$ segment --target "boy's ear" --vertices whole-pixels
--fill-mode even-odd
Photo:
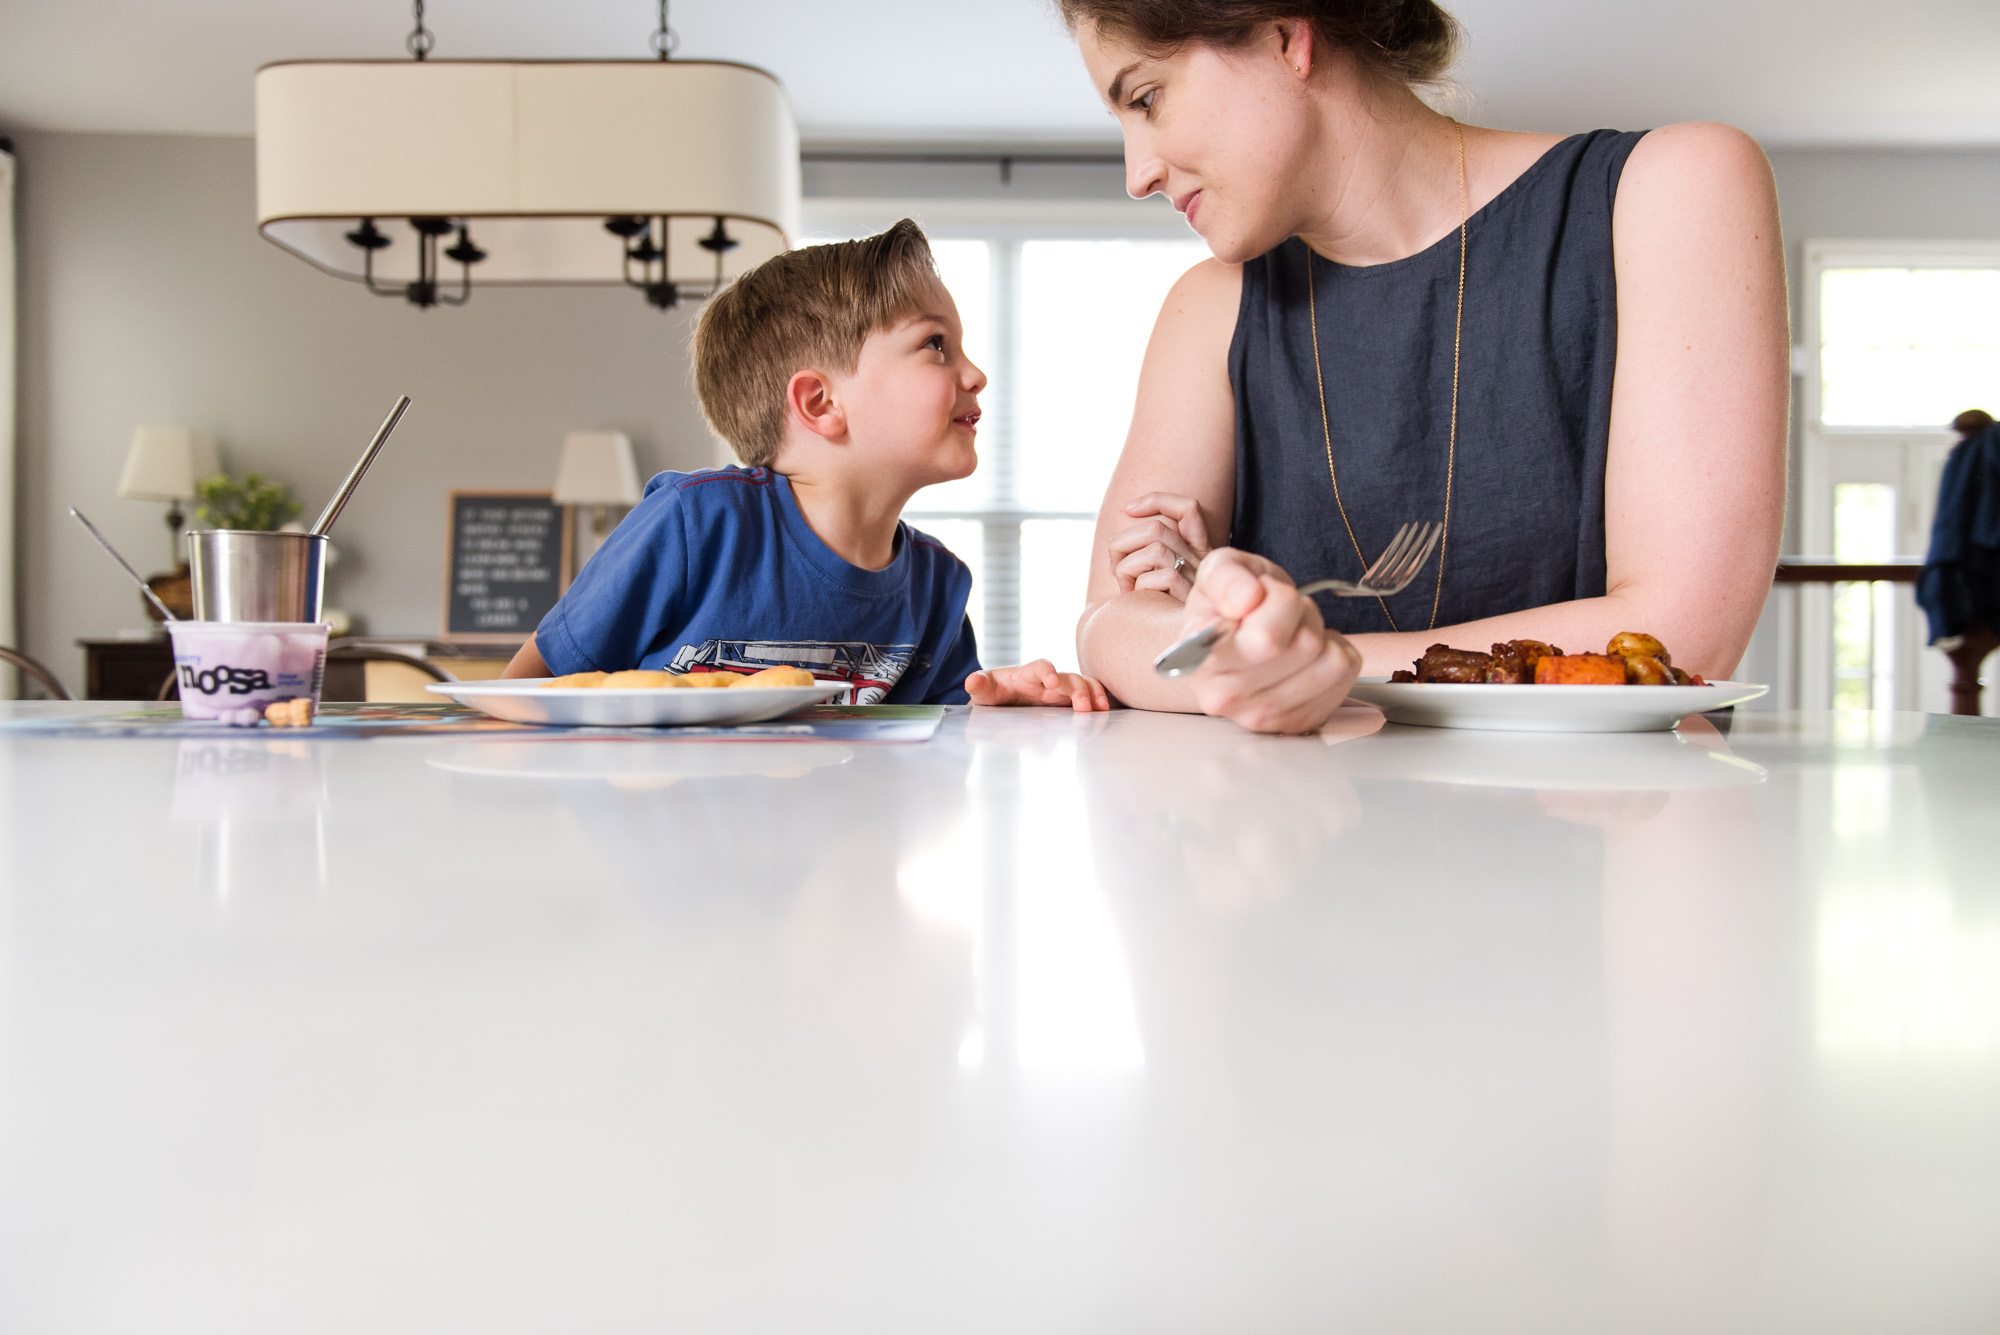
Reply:
[[[806,429],[824,438],[837,439],[846,434],[845,413],[835,399],[832,381],[825,373],[811,369],[797,371],[788,382],[786,396],[789,415]]]

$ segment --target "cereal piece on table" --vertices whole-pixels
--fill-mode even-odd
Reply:
[[[683,680],[672,673],[656,670],[628,670],[607,674],[598,685],[605,689],[650,688],[674,688],[684,684]]]
[[[751,674],[733,679],[730,685],[736,687],[766,688],[771,687],[807,687],[815,684],[815,679],[810,672],[795,666],[776,666]]]
[[[308,697],[298,697],[292,699],[275,702],[265,708],[264,718],[275,727],[309,727],[313,720],[313,701]]]
[[[559,676],[541,684],[544,689],[557,688],[590,688],[601,687],[610,674],[600,671],[590,671]]]
[[[1537,685],[1626,685],[1626,659],[1609,655],[1579,654],[1577,655],[1544,657],[1537,662],[1535,680]]]

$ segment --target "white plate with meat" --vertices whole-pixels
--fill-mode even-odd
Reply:
[[[1439,728],[1549,732],[1639,732],[1671,730],[1689,715],[1747,702],[1767,694],[1767,685],[1724,681],[1698,685],[1571,685],[1435,683],[1401,683],[1382,678],[1364,678],[1352,687],[1351,698],[1381,708],[1390,723]]]

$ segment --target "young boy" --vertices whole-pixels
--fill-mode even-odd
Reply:
[[[527,677],[638,668],[749,672],[789,664],[847,688],[844,703],[909,702],[1071,706],[1079,712],[1110,708],[1101,684],[1045,662],[981,671],[966,609],[971,572],[937,541],[899,521],[905,504],[923,486],[964,477],[976,468],[975,433],[985,376],[964,354],[957,308],[937,276],[927,241],[916,224],[906,219],[879,237],[788,251],[742,276],[707,303],[694,338],[695,387],[707,420],[748,467],[660,474],[511,662],[506,676]]]

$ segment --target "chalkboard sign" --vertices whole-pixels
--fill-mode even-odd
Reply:
[[[529,636],[565,590],[570,579],[571,509],[556,504],[548,491],[456,491],[451,494],[444,633],[445,641],[464,643],[519,643]]]

